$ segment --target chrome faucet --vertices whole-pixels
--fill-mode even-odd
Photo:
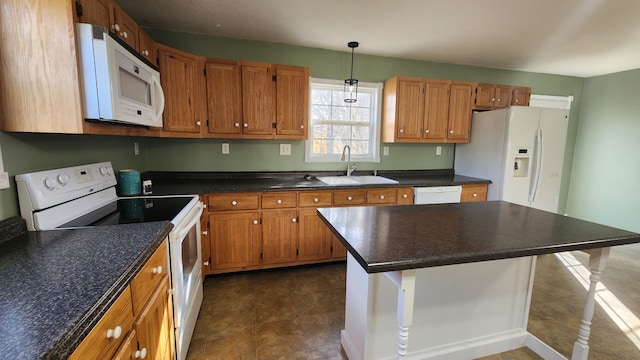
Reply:
[[[356,166],[355,163],[354,163],[350,165],[351,162],[350,157],[351,153],[351,149],[349,145],[345,145],[342,152],[341,161],[345,161],[345,151],[347,151],[347,176],[351,176],[352,172],[356,170]]]

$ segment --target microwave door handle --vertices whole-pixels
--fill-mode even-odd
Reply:
[[[159,96],[160,106],[158,106],[158,109],[155,116],[155,122],[159,122],[161,127],[162,125],[162,117],[164,109],[165,103],[165,98],[164,96],[162,87],[160,82],[157,77],[153,76],[152,77],[152,84],[156,89]]]

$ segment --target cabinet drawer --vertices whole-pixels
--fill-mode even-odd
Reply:
[[[209,195],[208,198],[209,211],[230,210],[257,210],[259,207],[259,193],[229,193],[227,194],[221,194]]]
[[[168,273],[168,267],[166,243],[164,241],[132,281],[131,286],[133,309],[134,314],[137,315],[142,309],[150,297],[154,290],[163,278],[164,275]]]
[[[334,191],[334,195],[333,204],[338,206],[347,205],[361,205],[365,203],[366,199],[365,190],[363,189],[355,189],[351,190],[338,190]]]
[[[397,204],[400,205],[412,205],[414,202],[414,196],[413,187],[408,187],[406,188],[398,188],[397,191]]]
[[[332,205],[332,191],[301,191],[299,194],[299,207],[324,207]]]
[[[91,359],[110,359],[117,351],[133,327],[133,315],[131,309],[132,300],[130,290],[128,286],[111,307],[100,320],[69,358],[70,360]]]
[[[295,192],[279,192],[275,193],[263,193],[261,197],[261,205],[263,209],[291,208],[295,208],[297,205],[297,197]]]
[[[393,188],[386,188],[382,189],[366,189],[366,200],[367,204],[379,204],[383,205],[386,204],[390,205],[392,204],[396,204],[397,189]]]
[[[487,184],[478,184],[476,185],[463,185],[462,188],[461,198],[461,202],[473,202],[486,201],[487,197]]]

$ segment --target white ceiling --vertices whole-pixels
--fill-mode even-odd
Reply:
[[[117,0],[122,6],[141,26],[225,37],[257,40],[350,52],[346,44],[350,41],[361,42],[356,54],[365,54],[535,72],[587,77],[640,68],[640,1],[634,0],[275,0]]]

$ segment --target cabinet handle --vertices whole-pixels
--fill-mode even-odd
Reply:
[[[406,199],[407,197],[408,199],[408,195],[406,193],[401,196]]]
[[[113,338],[114,339],[118,339],[122,334],[122,328],[119,326],[117,326],[113,329],[108,329],[107,332],[106,337],[109,339]]]
[[[383,195],[379,195],[379,198],[382,200],[386,199],[385,198],[385,196]]]
[[[319,200],[318,198],[314,198],[313,200],[316,204],[317,202],[318,204]]]
[[[455,132],[452,130],[450,130],[449,133],[452,134]]]
[[[477,193],[473,193],[472,196],[473,198],[474,196],[474,198],[478,196],[478,194]]]
[[[203,266],[209,267],[208,266],[210,265],[209,261],[205,261],[203,264]]]
[[[497,99],[493,98],[492,97],[491,101],[495,101]]]
[[[282,201],[283,200],[279,199],[275,202],[278,204],[282,204]]]
[[[300,128],[303,129],[304,129],[304,125],[300,125]]]
[[[292,217],[292,222],[295,223],[297,223],[297,219],[295,216],[293,219]]]
[[[515,103],[518,103],[520,101],[517,99],[515,99]]]
[[[125,30],[125,32],[122,32],[122,36],[126,39],[128,38],[128,34]]]
[[[207,208],[207,204],[203,204],[203,208]]]
[[[234,127],[239,127],[240,125],[237,121],[235,124],[234,122]]]
[[[245,128],[249,127],[248,126],[248,123],[244,123],[243,126]]]
[[[117,32],[121,31],[120,30],[120,28],[119,24],[115,23],[117,24],[113,24],[112,26],[112,30],[113,29]]]
[[[196,121],[196,125],[199,126],[201,126],[201,121]]]
[[[497,102],[500,102],[502,100],[499,98],[498,97]]]
[[[206,235],[204,236],[208,235],[208,231],[206,230],[204,231],[202,231],[202,235]]]
[[[353,199],[352,196],[348,196],[347,199],[349,201],[351,201]]]
[[[153,268],[152,269],[152,273],[155,274],[161,274],[162,272],[162,266],[158,266]]]
[[[400,129],[399,131],[400,133],[404,133],[404,129]]]
[[[147,354],[147,350],[148,349],[144,348],[140,350],[137,350],[134,355],[136,359],[145,359]]]
[[[253,220],[253,224],[256,225],[258,224],[258,220]]]
[[[429,131],[428,129],[424,131],[426,132],[424,133],[427,133],[428,135]]]
[[[236,206],[237,205],[237,201],[233,200],[231,203],[232,206]]]

